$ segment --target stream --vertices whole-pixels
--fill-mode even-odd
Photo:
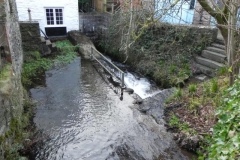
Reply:
[[[46,72],[46,87],[38,87],[30,90],[32,98],[37,101],[37,107],[35,111],[34,123],[36,124],[37,129],[41,131],[41,145],[37,145],[35,151],[35,159],[40,160],[132,160],[177,159],[175,160],[187,159],[178,148],[173,140],[171,135],[166,130],[163,123],[156,123],[155,119],[148,115],[139,111],[138,105],[133,105],[134,97],[125,92],[123,96],[123,101],[119,100],[119,95],[114,92],[93,66],[91,62],[87,60],[76,58],[74,62],[63,67],[56,69],[50,70]],[[127,86],[133,88],[141,98],[146,99],[162,93],[158,88],[151,91],[151,84],[147,79],[141,78],[135,79],[131,73],[126,73],[125,82]]]

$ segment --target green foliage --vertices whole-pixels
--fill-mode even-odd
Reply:
[[[174,97],[177,97],[175,98],[180,99],[182,97],[183,93],[182,89],[181,88],[177,88],[177,89],[174,93]]]
[[[3,80],[4,80],[8,79],[11,74],[11,64],[7,63],[9,64],[6,64],[0,72],[0,81]]]
[[[73,46],[69,40],[63,40],[61,41],[57,41],[56,43],[56,47],[64,54],[68,54],[70,52],[76,52],[78,50],[79,46],[80,45]]]
[[[228,71],[227,67],[223,67],[218,70],[219,75],[224,75],[229,72]]]
[[[171,116],[168,124],[172,127],[176,127],[180,130],[186,133],[195,134],[196,134],[196,131],[190,128],[188,124],[185,122],[181,122],[179,118],[174,114],[171,115]]]
[[[212,93],[216,93],[218,90],[219,89],[218,82],[214,77],[211,81],[211,91]]]
[[[188,90],[190,94],[192,94],[196,92],[196,85],[195,84],[191,84],[188,86]]]
[[[217,109],[216,116],[218,117],[218,121],[216,125],[214,126],[213,131],[213,135],[209,143],[209,147],[207,149],[208,153],[207,158],[210,159],[238,159],[240,156],[240,122],[240,77],[238,77],[233,86],[226,90],[226,92],[223,100],[222,101],[222,106]]]
[[[204,83],[203,86],[203,94],[204,98],[205,96],[209,96],[211,93],[210,86],[206,83]]]
[[[196,110],[197,108],[198,107],[202,104],[198,101],[201,99],[196,98],[192,98],[190,99],[189,100],[189,109],[192,110]]]
[[[132,52],[143,52],[144,57],[152,57],[149,59],[161,65],[152,68],[154,74],[150,75],[156,82],[160,81],[161,86],[175,86],[179,84],[184,84],[185,80],[189,78],[192,74],[191,65],[191,61],[193,54],[195,54],[204,46],[208,44],[209,40],[203,38],[197,41],[193,41],[196,37],[193,35],[199,33],[193,33],[190,28],[178,27],[164,24],[159,27],[151,26],[153,27],[148,28],[138,41],[135,47],[140,49],[132,49]],[[143,60],[146,64],[147,59]],[[198,47],[198,51],[194,50]],[[164,83],[166,85],[161,85]],[[158,73],[155,72],[160,72],[158,75]],[[159,75],[161,72],[161,76]]]
[[[0,146],[3,150],[4,148],[4,159],[6,160],[25,159],[25,157],[22,157],[18,151],[24,149],[24,141],[30,137],[30,133],[29,130],[25,130],[30,126],[30,121],[28,121],[32,118],[33,114],[33,110],[35,106],[30,100],[28,96],[27,98],[25,93],[24,100],[24,102],[23,107],[24,111],[21,116],[22,117],[12,118],[9,127],[9,129],[5,134],[0,136]],[[11,141],[8,140],[11,139]]]
[[[179,124],[179,118],[175,115],[173,113],[169,121],[169,124],[172,128],[174,126],[178,126]]]
[[[172,65],[170,65],[169,69],[170,73],[174,73],[176,71],[177,67],[178,66]]]
[[[44,72],[52,67],[52,63],[50,59],[42,58],[38,58],[40,59],[29,61],[31,62],[24,63],[22,73],[22,82],[23,86],[28,87],[32,86],[33,82],[34,81],[39,80],[39,75],[43,74]]]
[[[31,61],[40,59],[41,57],[40,53],[37,51],[28,51],[30,52],[26,52],[22,55],[24,55],[24,62],[30,62]]]

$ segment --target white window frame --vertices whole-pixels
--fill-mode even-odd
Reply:
[[[46,27],[60,27],[65,26],[64,10],[64,7],[44,7],[44,11],[45,17]],[[47,14],[46,16],[47,11],[46,10],[49,9],[53,9],[54,24],[48,24],[47,19]],[[57,23],[56,16],[56,9],[62,9],[62,15],[63,21],[62,19],[63,23],[64,24],[57,24],[56,21]]]

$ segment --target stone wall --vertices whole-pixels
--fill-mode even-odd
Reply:
[[[0,136],[4,134],[9,128],[10,122],[13,118],[17,118],[22,115],[23,105],[23,92],[21,82],[22,55],[21,37],[20,32],[17,13],[16,5],[15,0],[0,0],[0,4],[1,8],[0,13],[1,17],[0,21],[4,26],[6,30],[6,35],[5,39],[8,45],[8,49],[10,56],[5,59],[6,63],[3,68],[0,72]],[[3,147],[0,146],[0,159],[4,159],[3,156],[4,154]]]
[[[193,20],[193,24],[198,25],[210,25],[211,16],[204,10],[203,9],[201,5],[200,5],[198,1],[197,1],[195,6],[195,10]]]
[[[28,22],[21,22],[20,24],[20,28],[22,39],[22,47],[24,52],[31,51],[37,51],[41,52],[41,47],[40,34],[39,23],[37,22],[32,23]]]
[[[108,15],[108,13],[79,13],[79,24],[80,28],[79,30],[84,33],[93,32],[94,32],[100,29],[107,28],[108,28],[108,24],[111,18],[111,15]]]

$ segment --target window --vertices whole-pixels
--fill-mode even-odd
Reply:
[[[63,9],[61,8],[47,8],[46,11],[46,15],[47,25],[62,25],[63,23]]]
[[[190,0],[190,5],[189,9],[194,9],[195,1],[196,0]]]

